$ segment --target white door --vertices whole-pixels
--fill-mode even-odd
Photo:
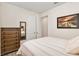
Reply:
[[[26,32],[27,38],[27,40],[31,39],[35,39],[36,37],[36,33],[35,35],[36,31],[36,22],[35,24],[36,20],[35,16],[28,16],[27,21],[27,32],[26,30],[27,34]]]
[[[42,28],[41,27],[42,31],[42,37],[44,37],[48,36],[48,16],[44,16],[46,17],[42,17],[41,22],[42,20],[41,24]]]

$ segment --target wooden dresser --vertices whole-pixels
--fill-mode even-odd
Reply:
[[[0,31],[1,29],[0,33],[1,31],[1,55],[3,55],[7,54],[11,52],[17,51],[19,49],[20,45],[21,33],[20,28],[1,28]]]

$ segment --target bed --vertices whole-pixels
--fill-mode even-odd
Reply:
[[[67,54],[66,51],[66,46],[67,40],[53,37],[54,38],[48,37],[43,37],[45,38],[41,38],[27,41],[22,44],[17,53],[17,55],[28,56],[64,56],[62,55],[66,56],[69,56],[71,54]]]

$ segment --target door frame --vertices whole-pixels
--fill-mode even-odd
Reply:
[[[48,15],[41,17],[41,34],[43,38],[43,30],[42,25],[42,21],[46,16],[48,19]],[[48,31],[46,32],[48,33]],[[48,36],[48,34],[46,35]]]

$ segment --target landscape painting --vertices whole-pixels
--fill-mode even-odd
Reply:
[[[78,15],[70,15],[68,16],[58,17],[57,20],[57,27],[60,28],[78,28],[78,19],[79,21]]]

